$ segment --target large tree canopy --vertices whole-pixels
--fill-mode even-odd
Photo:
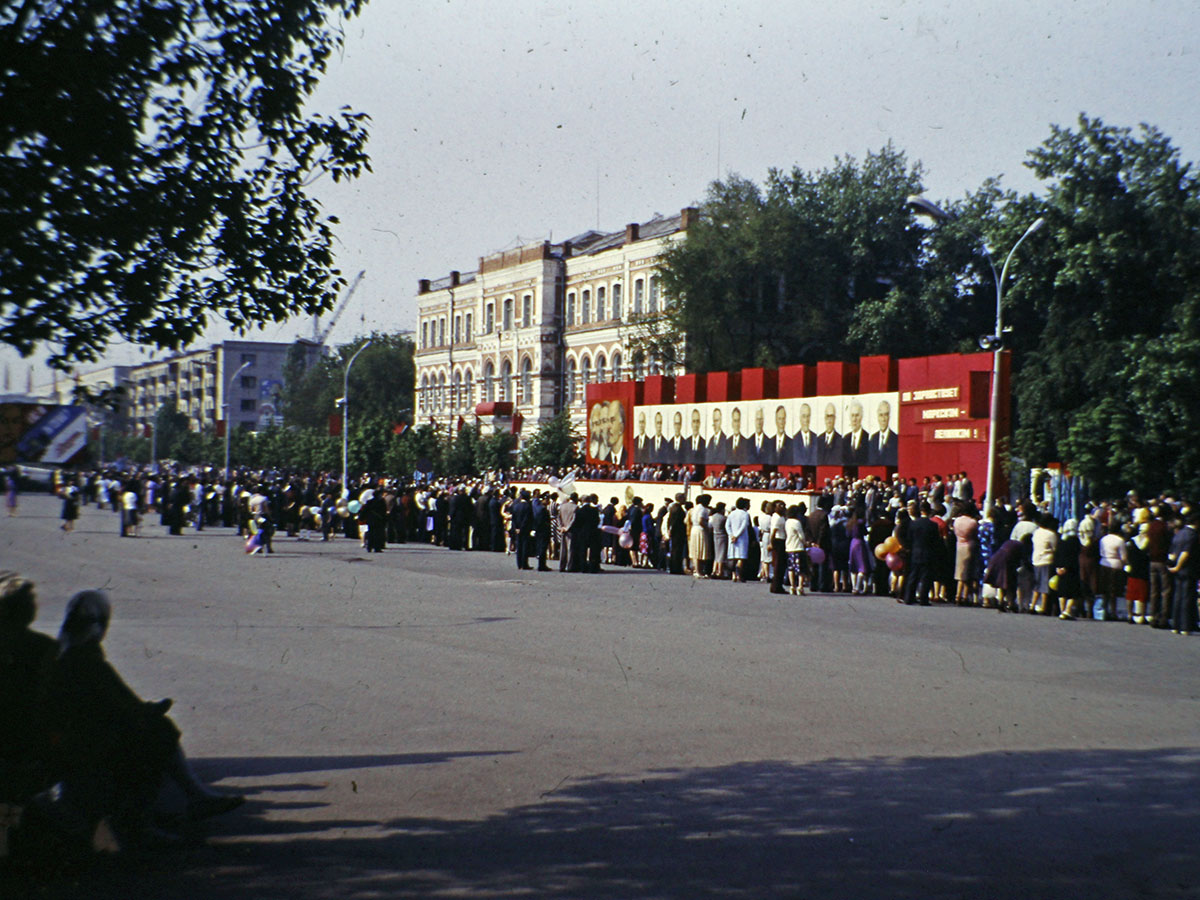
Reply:
[[[638,323],[642,350],[695,371],[805,362],[887,352],[899,356],[974,349],[978,337],[994,330],[995,281],[985,246],[998,267],[1032,221],[1043,216],[1047,225],[1019,249],[1004,289],[1004,316],[1013,353],[1015,429],[1010,451],[1031,463],[1064,461],[1108,491],[1133,485],[1156,490],[1170,485],[1200,495],[1200,317],[1200,182],[1163,133],[1146,125],[1135,131],[1081,116],[1075,127],[1053,127],[1047,140],[1029,153],[1026,163],[1044,185],[1040,191],[1019,195],[990,180],[959,201],[938,201],[950,217],[938,225],[917,219],[905,206],[906,195],[920,192],[921,169],[889,146],[859,165],[848,159],[821,173],[770,173],[764,188],[737,176],[711,185],[700,224],[666,256],[660,271],[673,302],[667,313]]]
[[[361,0],[0,0],[0,340],[27,354],[46,344],[57,366],[95,359],[116,337],[173,350],[192,341],[218,316],[237,328],[327,309],[341,280],[333,266],[331,217],[324,217],[307,187],[319,176],[353,177],[368,167],[366,117],[345,107],[334,116],[311,115],[304,107],[341,38],[335,18],[357,14]]]

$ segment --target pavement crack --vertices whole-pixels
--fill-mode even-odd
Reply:
[[[623,676],[626,684],[628,687],[629,679],[626,670],[622,663],[617,655],[615,650],[612,651],[614,657]]]

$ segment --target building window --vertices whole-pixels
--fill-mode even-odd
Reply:
[[[494,317],[494,303],[487,303],[485,310],[485,332],[489,334],[493,332],[495,324]]]
[[[614,283],[612,286],[612,318],[617,319],[622,318],[622,287],[621,283]]]
[[[621,381],[621,370],[622,358],[620,352],[614,352],[612,358],[612,375],[613,381]]]
[[[465,317],[465,331],[464,340],[468,343],[472,341],[473,321],[473,314],[467,313]]]
[[[454,408],[460,408],[464,402],[462,391],[462,376],[461,372],[455,372],[453,377],[451,401]]]
[[[574,325],[575,313],[575,294],[573,291],[566,294],[565,320],[564,323],[565,327],[570,327]]]
[[[256,380],[255,376],[244,375],[240,377],[241,388],[251,389],[256,386]]]
[[[648,312],[653,313],[658,312],[659,282],[657,276],[651,276],[649,280]]]
[[[462,317],[457,315],[456,315],[454,320],[453,341],[455,345],[461,342],[461,333]]]
[[[422,349],[426,349],[428,346],[428,321],[422,322],[421,341],[421,345]]]
[[[485,402],[494,402],[495,399],[494,372],[493,362],[489,361],[485,364],[483,380],[483,393]]]
[[[597,322],[605,320],[606,316],[606,288],[602,286],[597,288],[596,297],[596,318]]]
[[[253,412],[256,408],[256,404],[255,400],[251,398],[252,399],[242,399],[240,402],[240,409],[244,412]]]
[[[590,357],[585,355],[582,360],[581,371],[581,378],[582,386],[585,390],[587,385],[591,382],[591,364]]]
[[[418,409],[424,411],[428,409],[428,377],[423,375],[421,381],[420,389],[417,400]]]
[[[641,314],[643,310],[644,281],[640,278],[635,281],[634,289],[633,312],[636,315]]]
[[[473,372],[469,367],[466,371],[464,379],[465,401],[466,406],[470,409],[474,404],[474,389]]]
[[[596,360],[596,379],[600,384],[606,380],[606,361],[605,357],[602,353],[597,355]]]
[[[575,359],[570,359],[568,362],[566,380],[566,396],[568,404],[574,403],[576,399],[577,383],[577,368]]]
[[[513,314],[514,300],[510,297],[503,300],[503,328],[505,331],[512,330],[513,326]]]
[[[590,321],[590,304],[591,294],[590,290],[583,290],[581,293],[581,310],[582,324],[588,324]]]
[[[438,321],[438,346],[445,346],[446,338],[446,322],[445,318],[440,318]]]
[[[505,360],[502,365],[501,390],[501,400],[507,402],[512,402],[513,373],[511,360]]]
[[[533,398],[532,389],[532,364],[529,357],[525,357],[521,365],[520,381],[521,385],[521,402],[528,404],[532,403]]]
[[[642,353],[639,352],[634,354],[633,363],[633,374],[634,380],[639,381],[643,379],[645,372],[644,361],[644,357]]]
[[[531,294],[527,294],[523,296],[522,317],[522,325],[527,328],[532,325],[533,317],[532,307],[533,303]]]

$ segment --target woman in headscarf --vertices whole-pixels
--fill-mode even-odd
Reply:
[[[152,807],[165,776],[175,783],[186,797],[188,817],[195,820],[231,811],[245,801],[243,797],[215,793],[199,782],[191,770],[179,744],[180,731],[166,714],[172,701],[142,702],[106,659],[102,646],[111,616],[111,606],[104,592],[89,590],[78,593],[69,601],[59,637],[60,654],[47,691],[47,710],[58,769],[63,773],[64,799],[87,817],[91,828],[107,815],[122,842],[137,842],[155,831],[151,826]]]
[[[20,802],[49,785],[47,748],[42,715],[42,696],[57,654],[57,646],[52,638],[34,631],[29,627],[36,616],[36,597],[33,583],[11,571],[0,571],[0,802]]]

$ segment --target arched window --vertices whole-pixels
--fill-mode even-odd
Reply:
[[[590,309],[591,291],[586,289],[581,292],[581,310],[582,324],[589,324],[590,320]]]
[[[483,398],[485,402],[493,402],[495,399],[495,389],[494,366],[492,361],[485,362],[483,378]]]
[[[606,319],[606,289],[603,285],[597,288],[596,297],[596,319],[598,322]]]
[[[577,367],[575,359],[569,359],[567,367],[565,391],[567,403],[574,403],[576,398],[577,384]]]
[[[428,395],[429,387],[428,377],[424,374],[421,379],[420,389],[418,393],[417,404],[419,410],[423,412],[427,410],[429,405]]]
[[[620,282],[612,284],[612,318],[617,319],[622,318],[622,286]]]
[[[456,315],[454,320],[453,339],[453,343],[457,344],[461,342],[461,330],[462,318],[460,315]]]
[[[446,341],[446,319],[443,317],[438,320],[438,346],[444,346]]]
[[[513,398],[512,395],[512,377],[513,373],[511,361],[506,359],[502,365],[502,370],[500,396],[501,401],[511,402]]]
[[[574,325],[575,311],[575,294],[573,291],[567,293],[565,310],[564,327],[570,327]]]
[[[633,361],[633,374],[634,380],[640,381],[644,378],[645,370],[645,364],[644,355],[639,351],[634,354]]]
[[[522,327],[531,327],[533,320],[533,300],[531,294],[524,294],[522,304]]]
[[[606,381],[606,359],[603,353],[599,353],[596,358],[596,381],[599,383]]]
[[[532,374],[532,361],[527,355],[522,361],[520,373],[520,380],[521,402],[530,405],[533,401]]]
[[[438,396],[438,412],[442,411],[446,404],[446,376],[444,372],[439,375]]]
[[[473,373],[472,369],[468,368],[465,373],[464,380],[465,400],[465,404],[470,410],[474,405],[474,388]]]
[[[453,377],[453,381],[451,399],[451,404],[453,408],[460,408],[464,403],[464,398],[462,390],[462,372],[456,371]]]
[[[641,314],[643,310],[643,304],[644,284],[643,279],[640,278],[635,281],[634,290],[633,314]]]
[[[659,281],[657,276],[650,276],[649,282],[648,312],[653,313],[658,312],[659,290]]]
[[[620,381],[622,377],[621,364],[622,366],[622,357],[620,352],[614,352],[612,356],[612,373],[613,381]]]
[[[586,387],[591,381],[591,361],[589,356],[585,355],[582,359],[581,364],[581,385],[582,389],[581,393],[586,397]]]
[[[510,297],[503,300],[503,328],[505,331],[512,330],[513,326],[514,304],[514,299]]]
[[[429,322],[427,321],[422,322],[421,341],[421,345],[422,349],[428,348],[429,344]]]

